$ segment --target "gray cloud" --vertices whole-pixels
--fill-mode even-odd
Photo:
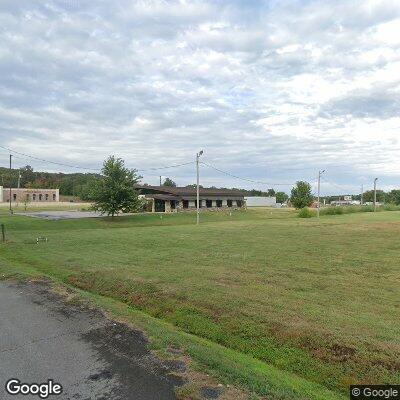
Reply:
[[[349,116],[353,118],[375,118],[384,119],[398,117],[400,110],[400,82],[389,85],[380,85],[367,89],[358,89],[350,92],[345,95],[335,98],[322,106],[321,115],[331,118],[342,115]]]
[[[399,84],[396,72],[400,65],[399,5],[396,1],[277,1],[265,3],[245,1],[214,2],[144,1],[89,2],[80,0],[21,1],[3,0],[0,4],[0,140],[3,145],[47,159],[87,166],[100,166],[103,159],[111,152],[125,158],[130,166],[142,169],[189,161],[200,147],[205,149],[205,160],[235,174],[269,182],[290,182],[303,178],[311,179],[320,167],[330,168],[331,181],[356,190],[360,184],[378,174],[387,185],[397,185],[400,176],[392,171],[398,170]],[[211,185],[252,187],[257,185],[238,181],[205,168],[201,177]],[[182,184],[193,182],[193,167],[164,171]],[[34,168],[55,168],[50,165],[32,161]],[[143,174],[146,180],[156,183],[157,175]],[[373,164],[368,162],[372,144],[375,150]],[[1,151],[0,160],[6,163],[6,153]],[[29,160],[17,159],[22,165]],[[327,186],[326,191],[338,190]]]

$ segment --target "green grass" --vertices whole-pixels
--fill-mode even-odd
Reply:
[[[336,215],[349,214],[363,212],[374,212],[374,206],[356,206],[332,206],[322,207],[320,210],[320,216],[329,215]],[[305,207],[298,211],[298,217],[303,218],[309,218],[317,216],[317,210]],[[400,211],[400,205],[392,204],[388,203],[381,206],[377,207],[376,212],[388,211]]]
[[[30,202],[25,205],[22,201],[17,203],[13,202],[12,205],[12,209],[14,213],[34,212],[43,211],[72,211],[76,210],[83,211],[88,210],[90,206],[90,203],[78,202],[64,202],[54,203],[52,202],[47,204],[44,202]],[[0,204],[0,214],[7,214],[9,211],[9,203],[4,202]]]
[[[202,215],[203,224],[195,227],[195,214],[153,215],[138,215],[130,217],[62,221],[46,221],[17,216],[2,216],[10,242],[0,248],[0,272],[7,276],[19,271],[30,274],[38,272],[61,280],[89,292],[125,303],[131,311],[149,321],[144,327],[157,339],[170,337],[169,330],[191,350],[191,354],[200,365],[228,381],[237,383],[271,399],[324,398],[341,398],[350,383],[400,383],[399,360],[400,353],[399,298],[400,212],[387,212],[324,216],[320,219],[298,219],[295,211],[263,209],[226,213],[209,212]],[[49,243],[36,245],[33,240],[39,236],[48,236]]]

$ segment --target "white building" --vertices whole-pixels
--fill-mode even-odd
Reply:
[[[275,207],[276,205],[276,197],[260,197],[255,196],[253,197],[245,197],[246,206],[249,207]]]

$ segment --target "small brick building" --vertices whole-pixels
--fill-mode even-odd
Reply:
[[[11,188],[11,198],[12,202],[17,202],[24,203],[25,201],[30,202],[59,202],[59,189],[41,189],[21,188],[19,189],[15,188]],[[4,188],[0,186],[0,202],[10,202],[10,188]]]

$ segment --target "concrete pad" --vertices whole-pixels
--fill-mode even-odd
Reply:
[[[92,211],[41,211],[39,212],[15,213],[18,215],[22,215],[31,217],[52,220],[79,219],[82,218],[97,218],[106,216],[98,212]]]

